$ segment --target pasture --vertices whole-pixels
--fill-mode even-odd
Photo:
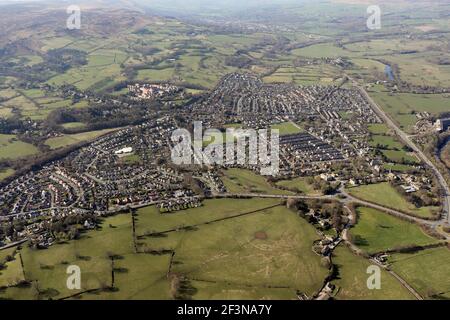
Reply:
[[[445,280],[450,273],[450,250],[446,247],[429,249],[410,254],[394,254],[389,258],[389,262],[392,269],[404,279],[425,298],[446,299],[450,299],[450,282]]]
[[[333,256],[333,263],[337,266],[338,272],[338,278],[331,282],[336,285],[335,294],[335,298],[339,300],[408,300],[416,298],[392,276],[381,268],[381,290],[369,290],[367,287],[367,269],[372,263],[364,258],[353,254],[347,247],[342,244],[335,249]]]
[[[161,214],[153,207],[144,208],[137,211],[134,218],[136,229],[136,240],[133,236],[133,217],[129,214],[122,214],[104,219],[100,229],[82,233],[80,239],[58,243],[46,250],[36,250],[24,245],[19,251],[22,257],[23,269],[17,256],[0,275],[0,284],[23,277],[31,282],[29,286],[13,287],[0,290],[0,298],[43,299],[171,299],[176,295],[171,284],[172,275],[183,276],[184,286],[191,289],[183,293],[194,300],[209,297],[243,299],[295,299],[297,290],[311,295],[319,289],[328,273],[328,269],[321,265],[320,257],[311,251],[311,247],[317,235],[313,227],[273,199],[219,199],[206,201],[204,207],[170,214]],[[78,265],[81,270],[82,290],[69,290],[66,286],[67,275],[66,270],[68,265]],[[177,228],[158,237],[141,235],[150,229],[161,231],[181,224],[197,226],[184,229]],[[167,253],[155,254],[147,249],[167,249]],[[1,257],[11,253],[13,249],[1,252]]]
[[[308,195],[320,195],[320,191],[314,189],[310,182],[308,177],[299,177],[291,180],[287,180],[277,181],[276,185],[284,187],[296,192]]]
[[[75,134],[68,134],[57,137],[47,139],[45,143],[47,145],[52,149],[56,149],[69,146],[78,143],[91,140],[99,137],[103,135],[112,132],[118,129],[103,129],[105,130],[92,131]]]
[[[378,210],[370,208],[361,207],[357,209],[358,215],[358,222],[355,227],[351,229],[351,236],[354,244],[370,254],[386,250],[413,245],[426,245],[436,243],[436,239],[432,238],[424,233],[419,226],[409,222],[401,220]]]
[[[360,199],[387,207],[392,208],[423,217],[429,217],[433,216],[433,211],[437,208],[431,207],[424,207],[418,208],[408,201],[388,183],[381,183],[368,185],[364,185],[357,187],[349,188],[347,191],[352,195]]]
[[[271,126],[271,129],[279,130],[279,132],[280,136],[294,134],[302,132],[302,130],[292,123],[290,122],[285,122],[283,123],[275,124]]]
[[[12,160],[29,156],[37,153],[40,151],[36,147],[28,143],[23,142],[18,139],[16,135],[12,135],[0,134],[0,159],[12,159]]]
[[[229,194],[230,193],[235,194],[242,193],[240,194],[251,193],[274,194],[276,195],[285,194],[293,194],[292,192],[281,190],[274,187],[270,185],[268,181],[264,177],[257,174],[249,170],[233,168],[223,171],[224,176],[221,178]]]

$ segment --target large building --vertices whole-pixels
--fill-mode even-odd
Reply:
[[[450,118],[447,118],[443,119],[438,119],[435,124],[436,130],[440,132],[445,131],[450,127]]]

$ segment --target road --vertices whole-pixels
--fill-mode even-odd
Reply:
[[[396,124],[369,95],[366,90],[362,87],[353,79],[349,78],[358,89],[369,102],[371,104],[372,108],[377,115],[392,129],[393,129],[401,141],[415,152],[421,161],[431,168],[437,178],[443,192],[443,196],[442,200],[443,204],[443,221],[450,225],[450,191],[447,183],[441,172],[437,168],[431,160],[411,141],[408,135],[399,128]]]

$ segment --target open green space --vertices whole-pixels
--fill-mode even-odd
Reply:
[[[433,216],[433,211],[437,208],[433,207],[424,207],[418,208],[408,201],[396,190],[387,182],[382,183],[366,185],[351,188],[347,189],[350,194],[360,199],[391,208],[423,217],[429,217]]]
[[[290,190],[304,194],[309,195],[320,195],[320,191],[316,190],[314,190],[314,188],[310,182],[308,177],[299,177],[290,180],[286,180],[278,181],[275,185],[281,186]]]
[[[105,130],[92,131],[75,134],[68,134],[57,137],[51,138],[46,140],[45,144],[48,145],[52,149],[56,149],[68,146],[85,141],[88,141],[96,138],[113,131],[118,129],[103,129]]]
[[[381,290],[369,290],[367,286],[367,280],[368,276],[367,269],[372,263],[363,257],[355,255],[344,245],[340,245],[335,250],[333,254],[333,263],[337,266],[338,272],[338,279],[331,281],[336,286],[335,293],[335,298],[339,300],[409,300],[415,298],[401,283],[387,272],[381,269]]]
[[[0,134],[0,159],[16,159],[29,156],[37,153],[40,151],[36,147],[28,143],[20,141],[16,135],[12,135]]]
[[[363,207],[357,208],[358,216],[358,222],[355,227],[351,229],[351,235],[353,243],[365,251],[372,254],[381,251],[414,245],[426,245],[438,242],[437,240],[425,234],[420,227],[415,224],[402,220],[375,209]]]
[[[283,123],[276,124],[271,126],[271,129],[279,130],[280,137],[282,135],[286,135],[299,133],[303,131],[291,122],[285,122]]]
[[[0,172],[0,181],[1,181],[14,174],[15,171],[14,170],[10,168],[5,168],[7,169],[1,169]]]
[[[446,299],[450,299],[450,282],[445,280],[450,273],[450,250],[446,247],[429,249],[410,254],[394,254],[389,258],[389,262],[393,271],[397,273],[425,298]]]
[[[389,93],[384,91],[368,92],[371,96],[378,104],[386,112],[399,124],[402,129],[408,132],[412,132],[414,124],[419,120],[414,113],[424,112],[428,112],[433,115],[437,115],[442,112],[448,111],[448,97],[441,94],[428,94],[396,93]]]
[[[202,224],[214,220],[232,217],[238,215],[263,209],[280,203],[279,199],[223,199],[205,200],[200,208],[193,208],[168,214],[161,214],[158,208],[154,206],[144,208],[137,210],[137,218],[136,233],[139,235],[162,232],[188,226],[192,226]]]
[[[281,195],[282,194],[292,194],[292,192],[281,190],[271,186],[268,181],[264,177],[257,174],[252,171],[244,169],[232,168],[223,171],[224,176],[221,178],[228,192],[234,194],[256,193]]]
[[[275,200],[261,199],[235,200],[234,198],[208,201],[204,208],[192,209],[173,214],[160,214],[153,208],[139,209],[136,220],[137,233],[148,228],[165,229],[172,227],[175,220],[179,223],[186,221],[185,226],[197,225],[186,229],[176,229],[163,235],[148,237],[139,237],[138,243],[148,250],[174,250],[172,272],[183,275],[190,280],[190,285],[195,288],[192,298],[197,299],[212,297],[233,299],[295,299],[296,290],[310,294],[318,290],[328,270],[320,264],[320,258],[311,249],[313,242],[317,237],[314,228],[282,205],[269,209],[262,208],[273,204]],[[246,208],[252,211],[242,215]],[[197,218],[197,213],[202,215]],[[261,209],[257,210],[258,205]]]

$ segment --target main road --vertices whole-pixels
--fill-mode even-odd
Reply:
[[[434,173],[437,178],[440,185],[443,193],[442,197],[443,205],[443,221],[450,225],[450,191],[447,183],[445,179],[442,174],[431,160],[412,142],[407,134],[400,129],[397,125],[384,111],[370,96],[365,89],[358,83],[353,79],[349,77],[353,83],[355,87],[357,87],[363,96],[368,100],[372,107],[374,111],[391,129],[395,131],[395,132],[402,142],[414,151],[422,162],[432,169]]]

